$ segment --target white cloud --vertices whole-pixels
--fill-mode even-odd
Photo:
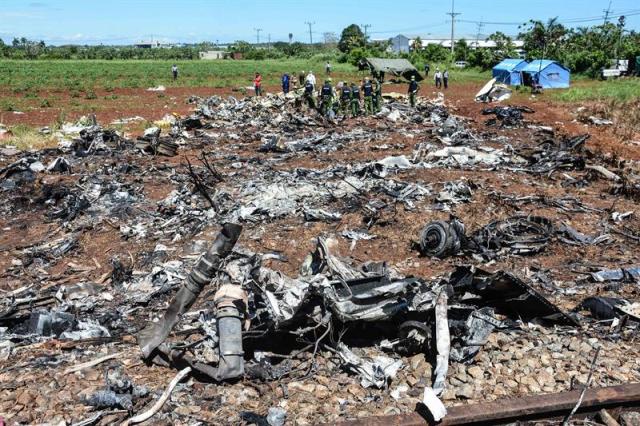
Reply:
[[[5,18],[9,19],[16,18],[39,19],[44,17],[43,16],[39,14],[34,13],[25,11],[3,11],[5,12],[0,12],[0,18]]]

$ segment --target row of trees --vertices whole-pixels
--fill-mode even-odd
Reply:
[[[524,42],[524,49],[528,58],[537,58],[544,57],[557,60],[575,72],[596,76],[602,67],[609,67],[612,59],[626,59],[634,64],[636,56],[640,56],[640,33],[625,30],[625,17],[621,17],[617,23],[607,23],[597,26],[572,29],[567,28],[558,22],[557,18],[551,19],[546,23],[539,21],[531,21],[524,27],[519,36]]]
[[[105,60],[154,59],[164,59],[168,60],[175,59],[198,59],[200,51],[213,49],[213,44],[203,43],[195,45],[156,49],[143,49],[130,46],[82,46],[76,45],[54,46],[48,46],[42,41],[34,41],[23,38],[14,38],[11,44],[6,44],[0,38],[0,58],[17,59],[100,59]]]
[[[593,77],[597,76],[602,68],[610,66],[613,59],[628,59],[632,65],[640,54],[640,33],[626,30],[624,18],[616,24],[610,23],[596,26],[571,29],[561,25],[555,17],[546,22],[532,20],[520,27],[518,38],[524,42],[523,50],[526,59],[530,60],[543,58],[557,60],[574,72],[586,74]],[[443,62],[452,59],[456,61],[463,60],[474,66],[487,69],[492,67],[503,59],[518,57],[518,53],[511,37],[497,31],[486,39],[495,42],[495,47],[489,48],[471,49],[465,40],[460,40],[455,44],[454,57],[451,58],[449,50],[437,45],[432,45],[422,48],[419,38],[414,44],[415,48],[408,56],[412,62]]]
[[[640,33],[626,30],[624,17],[616,23],[607,23],[597,26],[570,29],[562,25],[554,18],[545,23],[541,21],[532,20],[521,26],[517,37],[524,42],[523,50],[528,60],[543,58],[557,60],[576,73],[583,73],[595,77],[603,67],[609,67],[612,59],[628,59],[632,64],[640,53]],[[490,35],[487,40],[494,42],[494,47],[477,49],[470,47],[466,40],[457,40],[452,57],[450,49],[434,44],[423,47],[420,38],[416,38],[410,53],[399,55],[408,59],[417,66],[427,63],[465,60],[472,66],[488,69],[506,58],[518,57],[518,52],[512,38],[501,32],[497,32]],[[355,64],[364,56],[391,56],[386,51],[387,45],[367,43],[364,35],[357,25],[351,25],[343,30],[338,46],[343,55],[342,59]]]
[[[640,54],[640,33],[625,30],[625,21],[623,17],[616,23],[608,23],[594,27],[568,28],[559,23],[556,17],[545,23],[533,20],[521,26],[517,38],[524,41],[523,49],[527,59],[547,58],[559,61],[574,72],[596,76],[600,69],[609,65],[612,59],[628,59],[632,61]],[[229,51],[241,52],[246,59],[270,59],[291,58],[333,60],[355,64],[367,56],[395,57],[388,49],[390,42],[370,42],[359,26],[352,24],[343,30],[339,38],[328,32],[324,42],[311,45],[298,42],[278,42],[267,45],[256,46],[244,41],[239,41],[228,47]],[[216,45],[205,43],[178,47],[155,49],[143,49],[127,46],[48,46],[42,41],[32,41],[25,38],[15,38],[10,45],[0,40],[0,57],[16,59],[174,59],[197,59],[200,51],[216,49]],[[470,47],[465,40],[456,41],[453,57],[450,50],[438,45],[429,45],[423,48],[421,40],[417,38],[410,52],[398,55],[408,59],[418,66],[428,63],[464,60],[473,66],[488,69],[506,57],[516,57],[518,53],[510,37],[501,32],[495,32],[487,38],[495,43],[495,47],[475,49]]]
[[[131,46],[106,46],[100,45],[84,46],[78,45],[48,46],[42,41],[37,42],[23,38],[15,38],[11,44],[5,44],[0,38],[0,58],[15,59],[83,59],[119,60],[140,59],[181,60],[198,59],[199,52],[219,49],[214,43],[201,43],[192,45],[161,48],[139,48]],[[268,59],[278,59],[287,57],[308,58],[318,55],[322,55],[332,59],[337,59],[336,43],[321,43],[310,45],[297,42],[290,43],[278,42],[267,45],[256,46],[245,41],[238,41],[227,47],[228,52],[241,52],[244,58],[257,60]]]

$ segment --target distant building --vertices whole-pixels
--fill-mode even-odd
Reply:
[[[396,53],[408,53],[410,50],[410,38],[407,37],[401,34],[400,34],[392,38],[391,39],[390,51],[391,50]]]
[[[467,43],[468,46],[473,49],[482,48],[496,48],[496,42],[492,40],[469,40]],[[512,40],[512,44],[516,51],[522,50],[524,46],[524,41],[520,40]]]
[[[142,41],[133,45],[138,48],[143,48],[147,49],[165,47],[158,41]]]
[[[408,53],[413,47],[415,39],[420,38],[423,49],[424,48],[430,45],[438,45],[450,49],[451,47],[451,38],[428,38],[427,36],[423,37],[417,35],[407,36],[402,34],[398,34],[390,39],[390,45],[388,51],[395,53]],[[490,48],[496,48],[496,43],[491,40],[476,40],[464,39],[469,47],[473,49]],[[524,43],[522,40],[513,40],[512,42],[517,52],[521,54]],[[453,42],[457,42],[461,39],[457,39]]]
[[[227,56],[227,52],[220,50],[212,50],[208,51],[203,51],[199,52],[199,58],[202,60],[212,60],[225,59]]]
[[[496,48],[496,42],[492,40],[474,40],[463,38],[459,39],[454,39],[454,44],[461,40],[465,40],[467,46],[473,49],[482,48]],[[451,39],[449,38],[432,39],[426,38],[421,38],[423,48],[429,45],[435,44],[447,48],[451,48]],[[524,41],[520,40],[512,40],[513,46],[517,49],[524,47]],[[410,42],[411,47],[413,47],[414,39],[411,39]]]

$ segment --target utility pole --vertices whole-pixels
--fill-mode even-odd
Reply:
[[[604,19],[604,24],[607,24],[609,16],[611,12],[611,10],[612,0],[610,0],[609,3],[608,8],[605,10],[603,10],[604,14],[605,14]]]
[[[482,20],[477,24],[478,29],[476,38],[476,42],[475,49],[477,50],[479,46],[479,39],[481,35],[481,32],[485,24]]]
[[[257,43],[258,46],[260,43],[260,32],[264,30],[260,28],[254,28],[254,31],[256,31]]]
[[[364,28],[364,32],[365,44],[365,46],[367,42],[367,38],[368,28],[372,27],[371,26],[370,24],[363,24],[362,27]]]
[[[622,41],[625,30],[624,29],[626,22],[626,17],[623,15],[619,17],[617,26],[620,32],[618,42],[617,40],[616,46],[614,52],[614,56],[616,60],[616,67],[617,69],[619,64],[618,59],[618,53],[621,46]]]
[[[462,13],[455,13],[455,8],[454,4],[455,0],[452,0],[452,7],[451,12],[446,14],[451,16],[451,54],[453,58],[455,46],[454,45],[454,31],[455,17],[461,14]]]
[[[312,26],[315,25],[315,22],[308,22],[308,21],[304,23],[309,26],[309,32],[310,42],[311,46],[313,44],[312,31]]]
[[[270,50],[271,46],[271,35],[269,32],[268,37],[268,50]]]

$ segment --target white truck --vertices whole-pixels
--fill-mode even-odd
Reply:
[[[628,71],[628,60],[612,60],[610,68],[603,68],[601,71],[601,76],[603,79],[612,78],[616,78],[622,76],[627,75]]]

